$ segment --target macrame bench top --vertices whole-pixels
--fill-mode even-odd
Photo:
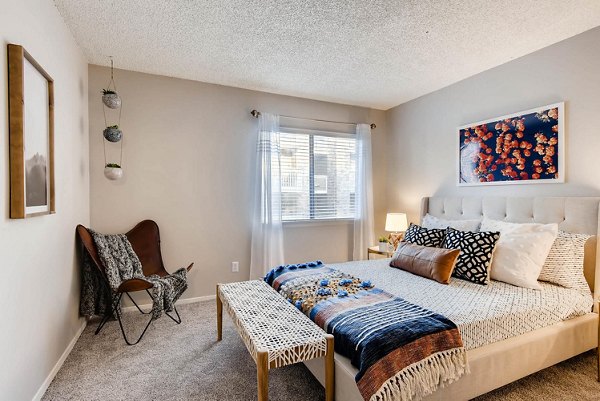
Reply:
[[[266,283],[260,280],[254,280],[219,285],[219,291],[218,295],[236,326],[242,339],[253,358],[256,362],[258,352],[268,352],[269,368],[275,368],[325,356],[327,348],[327,334],[319,327]]]

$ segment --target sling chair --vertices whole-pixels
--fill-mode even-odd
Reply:
[[[144,276],[156,275],[163,277],[170,275],[165,269],[161,255],[159,229],[157,223],[151,220],[144,220],[131,229],[126,235],[141,263]],[[99,333],[111,316],[116,315],[125,342],[130,346],[139,343],[152,321],[152,316],[136,342],[129,342],[123,326],[119,305],[123,294],[127,295],[139,311],[143,314],[150,314],[152,311],[144,312],[129,293],[137,291],[145,291],[153,299],[149,289],[153,287],[153,283],[135,278],[122,281],[116,292],[111,289],[114,301],[111,306],[111,310],[106,313],[95,332],[95,336]],[[81,241],[83,248],[83,252],[87,252],[104,279],[105,284],[110,288],[105,272],[105,267],[99,258],[95,244],[91,234],[86,227],[78,224],[76,231]],[[177,309],[173,306],[177,319],[165,311],[165,314],[177,324],[182,323]],[[187,267],[187,271],[191,270],[193,262]]]

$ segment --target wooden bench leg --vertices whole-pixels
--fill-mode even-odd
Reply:
[[[217,284],[216,289],[216,295],[217,317],[217,340],[220,341],[222,340],[222,302],[219,295],[219,284]]]
[[[325,385],[326,401],[334,401],[335,395],[335,381],[334,358],[334,339],[333,335],[327,335],[327,347],[325,359]]]
[[[258,397],[258,401],[268,401],[268,385],[269,369],[268,352],[259,351],[257,354],[257,375]]]

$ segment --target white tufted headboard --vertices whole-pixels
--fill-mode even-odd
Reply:
[[[427,197],[422,199],[421,218],[427,213],[442,218],[455,220],[480,218],[484,216],[493,219],[521,223],[558,223],[559,229],[568,232],[588,234],[595,236],[586,243],[584,267],[586,278],[594,294],[594,299],[598,299],[594,289],[600,289],[600,264],[596,259],[598,244],[596,240],[599,230],[599,212],[600,198],[592,197],[485,197],[481,198],[469,197]]]

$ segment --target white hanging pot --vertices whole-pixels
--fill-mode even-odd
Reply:
[[[107,165],[104,170],[104,174],[107,179],[112,180],[117,180],[121,179],[123,175],[123,171],[121,167],[114,167],[119,165]]]
[[[110,142],[114,143],[119,142],[122,138],[122,132],[118,127],[117,125],[114,126],[106,127],[103,131],[104,138]]]
[[[106,88],[103,92],[102,100],[104,104],[108,107],[112,109],[117,109],[121,107],[121,99],[117,93],[111,90],[106,90]]]

